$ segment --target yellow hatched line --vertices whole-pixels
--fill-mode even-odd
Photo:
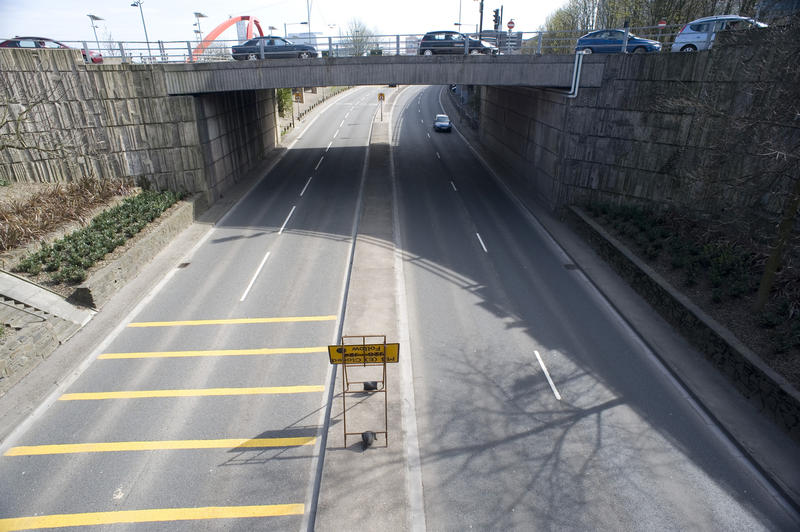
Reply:
[[[24,456],[108,452],[170,450],[186,450],[227,448],[232,449],[304,446],[314,444],[317,437],[292,437],[286,438],[230,439],[202,440],[179,440],[114,442],[25,446],[13,447],[6,452],[4,456]]]
[[[243,318],[221,319],[197,320],[173,321],[147,322],[136,322],[128,324],[128,328],[164,327],[183,326],[218,325],[241,324],[285,323],[294,322],[306,322],[329,321],[335,321],[338,317],[334,315],[327,315],[323,316],[280,317],[262,318]]]
[[[223,396],[271,394],[295,394],[320,392],[324,391],[324,386],[317,385],[301,386],[261,387],[239,388],[182,389],[149,390],[81,393],[68,393],[61,396],[58,400],[65,401],[95,400],[114,399],[154,398],[177,397]]]
[[[284,348],[261,348],[245,349],[223,350],[199,350],[177,351],[141,352],[115,353],[108,353],[102,354],[97,358],[102,359],[123,359],[146,358],[189,357],[228,356],[239,356],[262,355],[285,354],[322,353],[327,353],[327,347],[322,346],[320,347]]]
[[[277,505],[243,506],[225,506],[190,508],[177,508],[66,514],[60,514],[28,517],[0,519],[0,531],[14,531],[47,528],[71,527],[125,523],[139,523],[172,521],[218,519],[266,517],[304,515],[304,504],[279,504]]]

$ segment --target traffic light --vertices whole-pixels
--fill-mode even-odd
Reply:
[[[495,32],[499,30],[501,21],[500,20],[500,10],[498,9],[494,9],[493,12],[493,19]]]

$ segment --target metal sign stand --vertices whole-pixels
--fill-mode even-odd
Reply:
[[[347,437],[355,435],[362,437],[363,432],[349,432],[347,425],[347,395],[352,394],[367,394],[382,393],[384,397],[384,430],[380,431],[375,430],[371,431],[376,435],[384,434],[385,443],[384,447],[388,447],[388,397],[386,385],[387,372],[386,361],[386,335],[357,335],[353,336],[341,336],[340,346],[351,345],[360,345],[377,344],[382,345],[381,362],[367,362],[365,357],[361,355],[344,353],[342,363],[343,370],[342,385],[344,447],[347,448]],[[381,380],[359,381],[350,379],[348,369],[357,367],[381,367]],[[348,358],[362,360],[359,362],[348,362]],[[367,343],[367,339],[380,340]],[[354,385],[362,385],[355,390]]]

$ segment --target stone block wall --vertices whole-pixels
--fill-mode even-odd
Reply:
[[[769,174],[770,164],[758,143],[766,139],[744,138],[733,116],[770,116],[776,100],[768,95],[771,90],[791,91],[792,84],[800,83],[796,68],[776,53],[772,39],[759,31],[721,37],[713,51],[691,54],[668,53],[585,58],[585,62],[604,61],[603,85],[596,88],[581,88],[576,99],[545,89],[502,87],[484,87],[481,104],[481,140],[493,150],[496,159],[524,178],[531,190],[553,210],[591,198],[607,201],[640,202],[686,206],[701,210],[748,208],[767,219],[775,220],[782,210],[782,201],[791,179]],[[759,126],[762,136],[774,139],[800,139],[800,125],[765,118]],[[732,177],[747,179],[748,188]]]
[[[0,49],[0,117],[7,108],[15,117],[23,114],[24,150],[12,147],[20,140],[12,132],[13,124],[0,125],[0,139],[11,145],[0,151],[0,179],[25,182],[54,182],[75,180],[84,175],[149,181],[157,187],[192,193],[205,193],[211,203],[240,174],[246,172],[278,142],[274,90],[217,94],[173,96],[167,93],[163,69],[150,65],[86,65],[77,50],[26,50]]]

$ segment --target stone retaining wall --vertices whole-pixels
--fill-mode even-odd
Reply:
[[[673,326],[685,337],[732,382],[741,393],[766,413],[795,440],[800,442],[800,394],[783,378],[763,363],[758,356],[649,267],[641,261],[621,243],[606,232],[579,208],[571,207],[568,211],[571,224],[615,270]]]

